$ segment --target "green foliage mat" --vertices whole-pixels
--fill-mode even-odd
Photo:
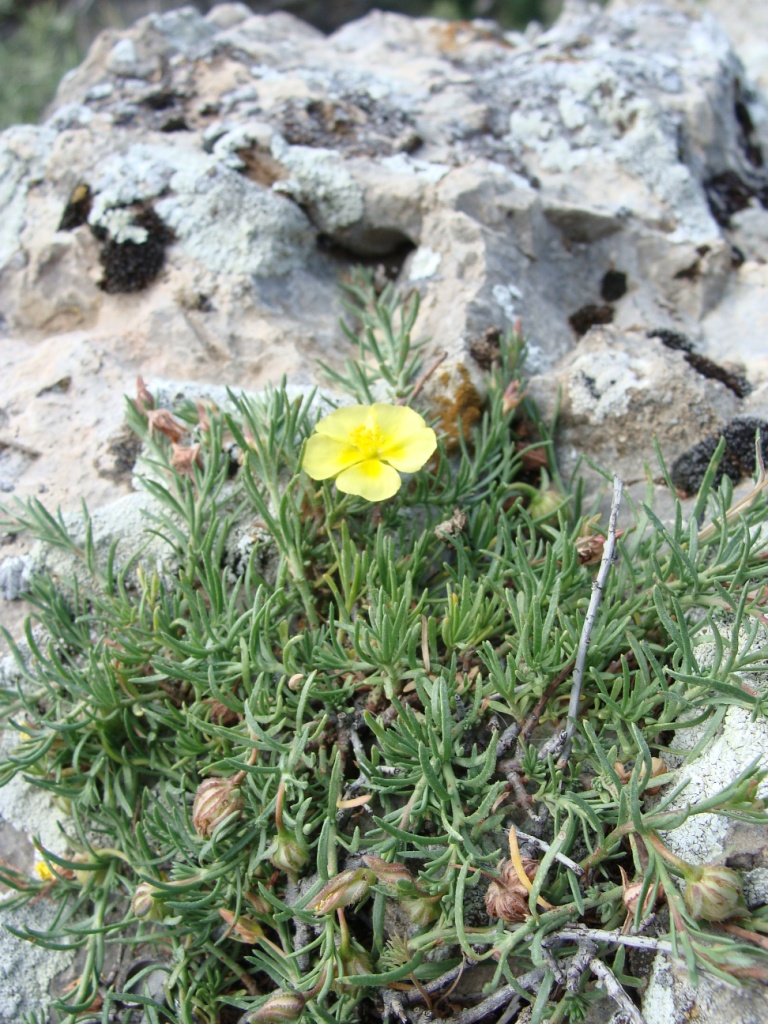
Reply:
[[[52,99],[62,76],[83,58],[76,40],[75,17],[71,12],[58,9],[55,2],[27,5],[0,0],[0,30],[6,29],[0,33],[0,66],[3,72],[0,78],[0,130],[16,123],[35,122],[39,120],[45,107]],[[18,26],[8,30],[8,22],[15,16],[19,18]]]
[[[19,742],[0,764],[0,782],[21,773],[61,805],[71,852],[65,859],[43,849],[41,879],[1,868],[14,907],[34,898],[56,901],[57,917],[49,934],[27,936],[41,945],[82,949],[81,980],[53,1007],[56,1020],[177,1022],[419,1020],[425,1012],[461,1024],[482,1020],[578,1021],[601,994],[595,979],[631,1015],[633,948],[666,949],[724,978],[765,978],[766,911],[746,912],[734,873],[696,872],[665,849],[663,832],[706,810],[766,825],[756,765],[705,803],[672,811],[674,750],[675,729],[719,721],[731,705],[763,717],[763,697],[742,687],[738,672],[759,668],[751,651],[768,567],[756,526],[765,516],[762,475],[749,497],[733,508],[730,481],[711,493],[717,454],[688,524],[680,511],[667,529],[647,507],[622,512],[622,530],[589,641],[572,751],[563,748],[573,675],[605,528],[556,482],[549,435],[517,388],[522,346],[513,334],[492,352],[483,416],[449,452],[441,439],[437,454],[392,500],[373,507],[301,472],[301,451],[318,415],[317,401],[276,388],[257,401],[234,395],[231,415],[181,405],[176,423],[201,449],[172,447],[145,399],[129,406],[129,418],[146,443],[145,486],[166,511],[147,522],[148,536],[164,541],[173,570],[114,548],[101,559],[89,531],[79,548],[61,519],[34,502],[5,510],[5,528],[26,529],[81,558],[88,586],[36,578],[18,692],[2,695]],[[357,402],[415,400],[421,395],[419,348],[410,341],[416,303],[375,291],[359,276],[349,289],[360,359],[332,377]],[[719,632],[713,617],[731,629],[711,664],[699,665],[696,647]],[[237,564],[226,553],[235,524],[253,543]],[[105,975],[105,955],[131,968]],[[735,913],[736,929],[718,922]]]

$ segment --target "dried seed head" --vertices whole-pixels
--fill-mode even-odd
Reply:
[[[207,433],[210,431],[210,426],[209,411],[216,408],[215,407],[212,402],[207,404],[199,400],[196,403],[196,409],[198,416],[198,427],[202,432]]]
[[[278,991],[271,996],[257,1009],[248,1015],[246,1019],[250,1024],[280,1024],[298,1019],[302,1012],[306,1001],[302,995]]]
[[[530,916],[528,889],[523,885],[511,861],[504,861],[500,867],[500,877],[492,882],[487,891],[485,899],[486,907],[489,916],[501,919],[513,923],[521,922]],[[527,858],[522,858],[522,864],[528,878],[532,880],[538,869],[538,862]]]
[[[739,873],[722,865],[706,864],[701,866],[691,868],[686,874],[686,885],[683,896],[686,907],[694,918],[712,921],[722,921],[739,914],[744,904],[742,881]]]
[[[172,442],[172,447],[171,466],[181,475],[193,476],[194,465],[201,466],[201,446],[197,444],[190,446],[183,446]]]
[[[506,387],[502,397],[502,405],[503,413],[506,414],[516,409],[524,397],[525,393],[521,388],[521,381],[518,379],[513,379]]]
[[[458,507],[453,510],[451,517],[437,525],[434,529],[435,536],[440,540],[444,540],[458,536],[465,528],[467,520],[467,515]]]
[[[137,376],[137,396],[133,403],[140,412],[146,412],[154,408],[154,399],[147,387],[141,375]]]
[[[149,432],[151,437],[155,432],[161,433],[174,443],[178,443],[186,435],[187,429],[172,414],[168,409],[151,409],[146,412],[149,425]]]
[[[371,886],[376,880],[376,875],[372,870],[364,868],[345,870],[329,880],[307,908],[313,910],[318,914],[328,914],[348,905],[359,902],[369,891]]]
[[[192,813],[193,826],[200,836],[208,837],[220,823],[231,814],[242,811],[244,804],[239,786],[230,779],[222,778],[207,778],[200,784],[194,799]]]

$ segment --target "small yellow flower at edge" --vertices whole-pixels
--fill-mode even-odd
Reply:
[[[400,472],[415,472],[423,466],[436,449],[436,435],[419,414],[405,406],[376,403],[372,405],[356,405],[337,409],[318,422],[306,445],[302,467],[315,481],[334,478],[339,491],[360,496],[369,501],[380,501],[392,497],[401,487]]]
[[[47,864],[43,861],[37,861],[34,866],[35,867],[35,871],[40,880],[46,882],[54,880],[56,877]]]

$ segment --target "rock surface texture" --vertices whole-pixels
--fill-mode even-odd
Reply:
[[[343,355],[335,286],[340,271],[361,260],[378,264],[423,295],[418,331],[451,356],[433,384],[444,393],[479,379],[468,346],[489,327],[509,328],[520,316],[528,342],[532,393],[548,410],[562,388],[561,442],[567,469],[571,451],[585,452],[638,480],[655,431],[671,461],[740,416],[763,416],[768,383],[764,257],[768,251],[768,187],[761,163],[768,136],[768,111],[718,25],[705,10],[621,3],[608,10],[573,3],[549,32],[504,33],[491,23],[454,24],[376,12],[328,37],[284,13],[255,17],[241,4],[224,4],[204,17],[189,8],[144,19],[127,33],[102,33],[84,64],[63,81],[55,108],[44,125],[12,127],[0,139],[0,305],[4,366],[0,467],[3,487],[25,496],[47,487],[51,503],[75,507],[83,495],[97,504],[115,492],[115,467],[102,449],[119,444],[120,395],[137,373],[252,387],[286,373],[299,384],[311,380],[316,356],[332,361]],[[647,447],[621,442],[634,415],[613,412],[638,402]],[[679,336],[706,369],[649,337],[659,331]],[[750,364],[742,389],[731,386],[742,372],[730,362]]]
[[[510,329],[520,318],[529,346],[530,392],[547,414],[560,402],[559,451],[566,472],[585,454],[640,487],[656,434],[680,489],[691,493],[719,435],[726,433],[734,478],[748,474],[755,433],[768,419],[768,149],[768,104],[705,5],[615,2],[606,9],[572,1],[552,30],[507,34],[489,22],[455,23],[375,13],[326,36],[285,13],[256,16],[240,3],[221,4],[204,17],[190,8],[142,19],[130,32],[101,34],[83,65],[64,79],[49,119],[39,126],[16,126],[0,136],[0,489],[75,511],[83,497],[95,507],[129,494],[134,451],[122,429],[121,394],[133,391],[135,376],[254,389],[285,374],[296,386],[313,383],[317,357],[334,364],[348,354],[339,326],[339,274],[361,261],[422,296],[416,332],[449,356],[429,384],[441,401],[484,387],[471,347],[490,328]],[[712,1010],[718,994],[692,995],[659,966],[647,1004],[648,1023],[680,1021],[696,1005],[700,1021],[766,1019]],[[0,579],[7,597],[22,590],[26,562],[6,561]],[[740,46],[746,33],[730,25],[731,38]],[[9,1001],[11,1020],[26,1008]]]

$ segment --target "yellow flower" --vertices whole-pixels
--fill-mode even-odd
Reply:
[[[47,864],[43,861],[37,861],[35,864],[35,872],[42,881],[51,881],[55,879],[55,876]]]
[[[302,467],[315,481],[334,478],[338,489],[343,492],[360,496],[369,501],[380,501],[392,497],[401,487],[400,472],[415,472],[425,464],[436,449],[436,435],[420,415],[408,407],[376,403],[370,406],[356,405],[337,409],[318,422],[306,446]]]

